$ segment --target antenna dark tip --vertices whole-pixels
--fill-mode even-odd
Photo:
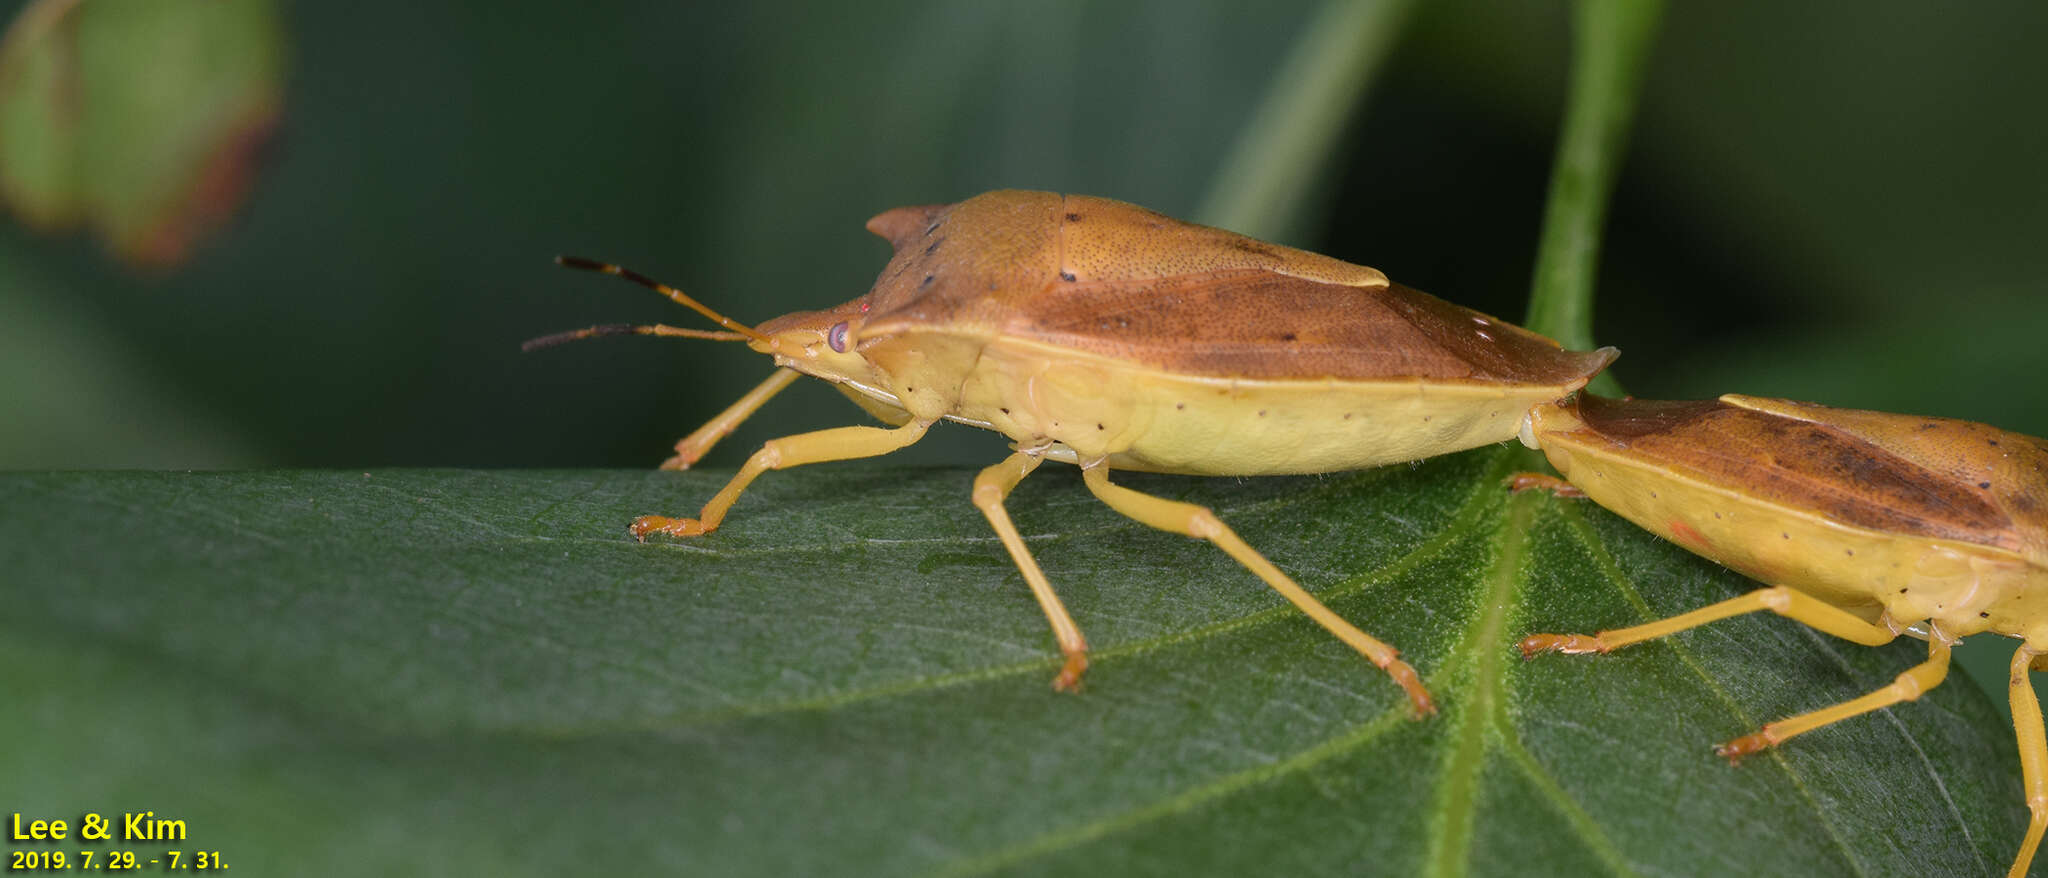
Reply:
[[[616,273],[615,267],[606,263],[579,257],[564,255],[557,255],[554,259],[555,263],[565,267],[609,273]]]
[[[585,329],[574,330],[531,339],[521,344],[521,352],[530,352],[588,338],[636,333],[639,327],[629,324],[596,325]]]
[[[732,320],[703,305],[675,288],[618,265],[566,255],[557,255],[554,260],[561,266],[617,276],[649,288],[707,317],[726,329],[752,341],[773,344],[770,338],[745,325]]]

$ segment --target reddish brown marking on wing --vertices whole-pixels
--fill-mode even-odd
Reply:
[[[1607,355],[1564,352],[1547,339],[1398,285],[1379,290],[1316,282],[1254,269],[1144,280],[1083,282],[1021,303],[1005,333],[1182,374],[1260,379],[1425,379],[1450,382],[1563,384],[1595,372]]]
[[[1911,416],[1869,411],[1833,408],[1810,403],[1731,396],[1724,399],[1738,407],[1759,408],[1789,418],[1819,423],[1908,460],[1945,481],[1957,483],[2009,516],[2016,537],[2034,563],[2048,569],[2048,441],[1979,423],[1945,418]]]
[[[1571,432],[1582,441],[1603,441],[1616,452],[1671,468],[1676,473],[1738,491],[1756,500],[1808,511],[1840,523],[1894,534],[1949,539],[2023,552],[2026,540],[1993,492],[1932,469],[1834,425],[1707,401],[1676,402],[1626,401],[1581,396],[1576,407],[1585,427]],[[1909,429],[1927,419],[1888,414]]]
[[[1681,401],[1617,400],[1587,394],[1579,397],[1575,411],[1586,424],[1599,434],[1618,439],[1627,439],[1673,432],[1702,417],[1722,410],[1726,406],[1714,400]]]
[[[1699,552],[1711,555],[1712,544],[1705,536],[1681,520],[1673,519],[1667,523],[1667,527],[1678,541]]]
[[[903,208],[877,216],[869,227],[890,240],[897,252],[866,297],[867,317],[852,328],[857,339],[920,332],[988,339],[1026,338],[1181,375],[1255,379],[1373,379],[1562,386],[1590,377],[1612,360],[1613,351],[1567,352],[1541,336],[1398,285],[1376,270],[1178,220],[1120,201],[1038,192],[1000,191],[944,207]]]
[[[1382,299],[1435,344],[1472,365],[1478,375],[1484,379],[1526,383],[1557,384],[1596,375],[1619,355],[1611,349],[1582,352],[1564,350],[1552,339],[1398,284],[1391,284]]]

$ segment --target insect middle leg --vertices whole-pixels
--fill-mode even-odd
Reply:
[[[795,381],[802,374],[788,368],[778,368],[772,375],[712,419],[675,444],[675,454],[660,465],[661,469],[686,470],[775,395]]]
[[[1757,732],[1736,739],[1716,748],[1717,754],[1738,762],[1744,756],[1775,746],[1795,736],[1830,724],[1904,701],[1914,700],[1943,681],[1949,669],[1951,646],[1937,634],[1929,638],[1929,656],[1926,661],[1903,672],[1889,685],[1861,697],[1793,717],[1768,723]]]
[[[987,518],[1019,569],[1048,619],[1065,658],[1063,666],[1053,682],[1055,690],[1070,691],[1077,690],[1087,665],[1085,640],[1021,538],[1005,509],[1004,500],[1020,481],[1042,462],[1040,455],[1020,451],[1001,462],[984,469],[974,480],[973,501]]]
[[[653,533],[682,537],[707,533],[717,528],[728,510],[754,479],[767,470],[787,468],[812,463],[879,456],[913,444],[925,434],[930,422],[911,421],[896,429],[859,426],[834,428],[769,440],[703,508],[697,518],[673,518],[662,516],[644,516],[635,520],[629,528],[630,534],[641,539]]]
[[[2024,878],[2048,825],[2048,734],[2044,734],[2043,716],[2028,671],[2048,669],[2039,663],[2047,657],[2023,645],[2016,651],[2010,668],[2009,695],[2030,817],[2027,832],[2009,873],[2009,878]]]
[[[1156,497],[1109,483],[1107,464],[1099,461],[1083,467],[1084,482],[1099,499],[1120,513],[1148,526],[1211,541],[1318,623],[1387,673],[1406,691],[1417,717],[1435,713],[1433,702],[1413,668],[1397,658],[1397,649],[1364,633],[1321,603],[1245,542],[1206,507]]]

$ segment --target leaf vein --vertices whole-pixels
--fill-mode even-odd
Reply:
[[[1594,854],[1617,875],[1629,876],[1638,874],[1618,847],[1601,829],[1598,823],[1520,741],[1506,715],[1504,705],[1497,705],[1494,723],[1501,742],[1501,749],[1579,834]]]
[[[1289,757],[1225,775],[1147,805],[1126,811],[1115,817],[1055,830],[1008,848],[951,865],[936,874],[955,878],[990,873],[1032,859],[1047,856],[1192,810],[1207,803],[1290,774],[1299,773],[1324,762],[1366,746],[1409,721],[1402,709],[1390,709],[1346,733],[1324,740]]]
[[[1646,602],[1617,561],[1593,532],[1585,517],[1568,506],[1565,512],[1573,533],[1583,541],[1603,575],[1638,612],[1640,619],[1647,622],[1661,617]],[[1856,850],[1843,835],[1841,829],[1827,814],[1804,776],[1794,769],[1780,749],[1772,748],[1766,754],[1785,775],[1806,802],[1829,838],[1842,853],[1855,874],[1865,877],[1869,874]],[[1747,728],[1754,729],[1761,726],[1699,661],[1683,638],[1665,638],[1665,642],[1685,667],[1698,677],[1719,702]]]

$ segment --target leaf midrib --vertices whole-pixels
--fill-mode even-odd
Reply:
[[[1450,660],[1455,663],[1469,653],[1473,662],[1473,680],[1463,693],[1463,704],[1455,711],[1453,728],[1447,731],[1456,742],[1445,749],[1430,833],[1426,871],[1435,876],[1461,876],[1467,874],[1472,834],[1477,814],[1479,777],[1486,758],[1485,730],[1498,704],[1501,677],[1499,642],[1527,547],[1527,532],[1533,518],[1533,505],[1524,494],[1508,503],[1507,513],[1496,530],[1493,562],[1480,580],[1486,584],[1479,611]]]

